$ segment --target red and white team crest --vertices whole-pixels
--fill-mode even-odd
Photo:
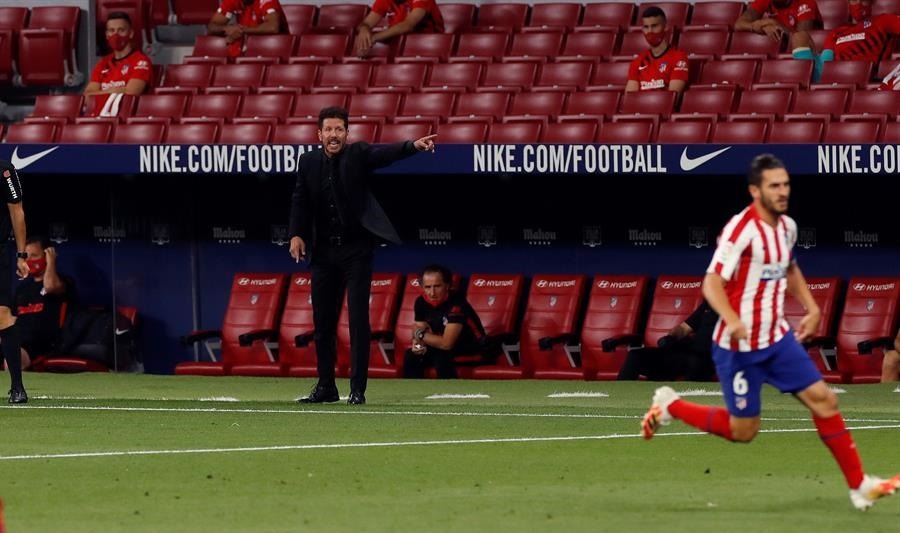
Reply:
[[[667,68],[667,63],[665,62],[663,62],[659,64],[659,71],[661,72],[665,72]]]

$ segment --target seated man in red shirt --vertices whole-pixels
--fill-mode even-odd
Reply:
[[[789,46],[795,59],[804,60],[815,60],[815,45],[807,31],[814,29],[821,29],[823,25],[822,18],[815,0],[753,0],[734,25],[736,31],[750,31],[762,35],[767,35],[775,41],[780,43],[786,32],[790,37]],[[814,74],[814,80],[818,79],[820,73],[817,64]]]
[[[631,63],[625,90],[629,92],[651,90],[668,90],[680,93],[685,89],[688,77],[688,59],[686,53],[671,46],[669,41],[670,35],[666,25],[666,15],[659,7],[653,6],[647,8],[642,14],[642,26],[644,35],[650,48],[636,57]]]
[[[444,33],[443,19],[435,0],[375,0],[371,10],[357,28],[357,34],[354,45],[354,49],[359,57],[363,57],[367,55],[375,43],[387,41],[395,37],[409,32],[428,33]],[[376,33],[371,32],[373,28],[380,22],[383,17],[387,17],[389,27]]]
[[[102,57],[93,70],[90,80],[84,91],[84,96],[94,96],[94,106],[92,112],[93,116],[117,116],[122,95],[138,95],[143,94],[151,82],[152,72],[152,64],[148,56],[141,51],[134,49],[133,40],[134,34],[129,15],[123,12],[111,12],[106,20],[106,39],[112,53]]]
[[[287,22],[280,4],[278,0],[221,0],[220,6],[213,15],[207,28],[209,35],[224,35],[228,44],[228,57],[239,57],[243,52],[245,35],[271,34],[288,33]]]
[[[841,60],[868,61],[872,62],[880,60],[890,55],[892,40],[900,34],[900,14],[883,14],[872,16],[872,0],[848,0],[850,21],[832,30],[826,39],[821,56],[822,61]]]

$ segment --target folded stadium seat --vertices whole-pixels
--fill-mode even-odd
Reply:
[[[358,88],[368,87],[372,72],[372,65],[361,63],[354,63],[350,64],[328,64],[319,66],[319,78],[316,86],[313,87],[314,92],[318,88],[330,90],[334,88],[341,88],[352,89],[355,93]]]
[[[755,90],[743,91],[740,96],[736,112],[740,114],[773,114],[780,118],[788,112],[792,103],[793,91],[790,89],[759,89]]]
[[[225,37],[221,36],[207,35],[199,35],[195,37],[195,41],[191,56],[195,57],[224,58],[228,58],[228,46]]]
[[[732,60],[710,61],[706,62],[701,72],[698,84],[693,86],[689,90],[714,86],[718,87],[722,85],[733,86],[743,89],[749,89],[754,82],[758,65],[758,61],[754,59],[730,59]]]
[[[205,64],[173,64],[166,67],[165,73],[162,84],[163,87],[175,87],[204,88],[211,85],[213,70],[213,65]]]
[[[448,62],[470,62],[489,63],[493,61],[500,61],[506,52],[510,36],[504,32],[471,32],[460,34],[457,40],[457,45],[453,54],[448,58]]]
[[[219,125],[214,122],[200,122],[202,123],[174,124],[168,126],[164,143],[167,144],[181,144],[185,145],[200,144],[213,144],[217,136]]]
[[[248,35],[246,42],[246,48],[244,54],[244,58],[251,57],[277,58],[279,62],[287,63],[288,58],[292,56],[296,47],[297,39],[296,35],[280,34],[272,35]]]
[[[719,118],[723,118],[734,110],[737,90],[735,86],[732,85],[728,86],[718,86],[714,88],[692,88],[683,93],[680,108],[681,115],[694,114],[714,114]]]
[[[293,107],[295,98],[293,94],[287,93],[272,93],[270,94],[252,94],[244,96],[242,99],[238,116],[244,118],[274,118],[278,121],[283,121],[285,117],[289,116]]]
[[[195,96],[192,98],[187,110],[185,117],[203,117],[222,118],[228,120],[236,116],[240,103],[240,96],[235,94],[204,94]]]
[[[70,355],[39,355],[33,359],[31,369],[36,371],[62,373],[97,372],[108,372],[113,369],[106,364],[95,359],[91,359]],[[115,328],[116,340],[113,346],[113,350],[122,349],[129,349],[122,345],[126,336],[135,336],[133,331],[137,324],[137,309],[133,307],[118,306],[117,310],[119,317],[116,317]],[[116,362],[118,355],[115,351],[111,355]],[[66,314],[66,308],[64,304],[62,314]],[[115,369],[128,370],[122,368]],[[120,317],[124,322],[119,320]]]
[[[841,376],[836,370],[835,365],[828,358],[826,353],[829,349],[834,350],[835,342],[835,327],[838,314],[837,309],[841,286],[841,280],[837,277],[811,277],[806,279],[807,285],[816,303],[820,307],[821,317],[818,329],[810,340],[803,344],[811,358],[828,382],[839,382]],[[807,310],[787,291],[784,302],[784,316],[795,331]]]
[[[503,144],[528,144],[538,142],[544,121],[539,120],[522,120],[520,121],[501,123],[491,125],[488,134],[488,143]]]
[[[600,125],[600,129],[595,142],[603,144],[645,144],[652,141],[654,130],[654,122],[647,120],[633,121],[606,122]]]
[[[483,143],[486,139],[489,126],[489,123],[482,121],[471,121],[469,122],[458,122],[446,124],[439,124],[437,131],[442,142],[452,144],[458,143],[465,144],[476,144]]]
[[[626,62],[615,62],[613,63],[598,64],[597,68],[594,68],[590,84],[587,88],[588,91],[593,91],[602,90],[623,91],[627,83],[630,64]]]
[[[394,59],[395,63],[414,62],[424,62],[429,63],[446,62],[453,49],[455,35],[450,33],[433,33],[429,34],[419,33],[410,33],[405,36],[399,53]]]
[[[223,56],[185,56],[182,60],[181,64],[204,64],[212,66],[228,64],[228,58]]]
[[[787,122],[775,123],[769,135],[768,142],[772,144],[816,144],[821,141],[825,127],[825,122],[818,120],[792,120]]]
[[[326,107],[346,107],[348,98],[347,95],[340,93],[323,93],[317,94],[303,95],[295,99],[294,108],[291,117],[305,117],[317,121],[319,112]]]
[[[350,33],[360,24],[367,13],[368,9],[366,5],[358,4],[327,4],[319,7],[318,17],[314,29],[318,31],[337,31],[346,33]]]
[[[399,375],[399,370],[388,353],[387,345],[391,343],[396,326],[397,316],[401,299],[401,292],[404,282],[403,275],[398,273],[376,273],[372,273],[371,288],[369,303],[369,318],[371,331],[369,376],[392,377]],[[337,333],[337,352],[338,374],[344,376],[349,375],[350,365],[350,339],[348,303],[345,296],[338,320]]]
[[[88,124],[68,124],[63,127],[58,138],[57,142],[64,144],[105,144],[109,142],[113,126],[108,123],[92,123]]]
[[[367,90],[377,91],[381,92],[386,91],[396,91],[406,93],[417,91],[424,85],[428,69],[428,65],[424,63],[402,63],[400,64],[385,64],[377,66],[372,77],[372,83],[368,86]]]
[[[873,15],[876,15],[884,13],[891,14],[896,14],[900,13],[900,1],[896,0],[874,0],[872,10]]]
[[[683,30],[678,39],[677,47],[691,56],[707,56],[717,58],[726,53],[730,34],[727,29],[720,28],[718,29],[697,29],[689,31]]]
[[[133,115],[143,117],[162,117],[175,118],[183,116],[187,108],[187,105],[190,100],[188,96],[181,94],[146,94],[140,96],[137,100],[137,105]]]
[[[505,92],[486,92],[482,93],[466,93],[458,95],[456,108],[453,119],[461,118],[462,119],[474,117],[491,117],[495,120],[499,120],[506,112],[510,99],[510,94]]]
[[[67,85],[79,85],[82,81],[83,76],[78,70],[77,49],[80,13],[80,8],[76,6],[38,6],[32,8],[28,22],[28,29],[45,30],[63,30],[63,51],[64,63],[67,77],[73,76],[65,81]],[[27,55],[20,48],[20,59],[28,58],[34,59]]]
[[[504,122],[511,118],[516,119],[520,117],[525,118],[539,117],[543,118],[545,122],[548,117],[553,121],[564,108],[564,104],[567,94],[560,92],[527,92],[514,95],[507,114],[503,119]]]
[[[774,41],[766,35],[761,35],[748,31],[735,31],[731,36],[729,47],[726,54],[722,58],[723,60],[740,59],[775,59],[781,51],[782,43]]]
[[[397,115],[400,108],[401,94],[397,93],[366,93],[351,96],[349,106],[349,112],[351,116],[359,116],[371,118],[383,118],[382,122]]]
[[[29,9],[26,7],[18,7],[4,6],[0,8],[0,29],[16,31],[26,28],[29,15]]]
[[[517,32],[524,26],[528,13],[529,6],[524,3],[492,3],[490,4],[482,4],[477,11],[476,30],[481,28],[490,29],[501,29],[513,32]]]
[[[713,1],[711,2],[696,2],[693,6],[692,14],[689,21],[691,26],[719,26],[731,28],[742,13],[744,9],[744,4],[740,2],[722,1]]]
[[[35,117],[62,117],[71,122],[76,117],[80,116],[84,103],[84,97],[79,94],[65,94],[61,95],[37,95],[34,108],[30,116]]]
[[[315,144],[320,144],[317,137],[318,125],[314,122],[298,123],[276,124],[273,131],[272,138],[272,144],[290,144],[294,145]]]
[[[220,127],[216,142],[219,144],[234,144],[238,145],[259,144],[268,144],[270,139],[273,127],[270,123],[258,121],[253,122],[234,124],[226,124]]]
[[[297,47],[296,55],[290,59],[290,62],[296,62],[331,63],[344,57],[350,45],[350,35],[341,33],[335,34],[327,34],[307,33],[299,36],[299,40]]]
[[[426,93],[412,93],[405,96],[403,102],[400,115],[407,117],[440,120],[451,115],[454,106],[456,102],[456,94],[451,92],[428,92]]]
[[[377,141],[381,120],[364,119],[351,116],[348,131],[349,142],[355,142],[360,141],[372,144]]]
[[[59,128],[57,123],[53,122],[45,123],[18,123],[9,125],[7,131],[5,142],[9,144],[15,143],[20,144],[30,143],[47,144],[54,142]]]
[[[433,65],[429,74],[427,84],[421,88],[423,92],[441,91],[464,92],[469,92],[474,90],[477,85],[483,70],[483,64],[474,63],[441,63]]]
[[[640,30],[631,30],[622,34],[619,48],[612,58],[613,61],[624,62],[629,62],[639,54],[646,50],[648,46],[644,33]]]
[[[830,61],[825,64],[821,77],[813,87],[817,89],[821,87],[836,87],[854,89],[865,89],[872,77],[873,70],[872,63],[865,61]]]
[[[885,144],[900,144],[900,122],[888,122],[885,126],[881,142]]]
[[[317,377],[317,363],[314,340],[314,329],[313,310],[311,301],[312,279],[311,272],[297,272],[292,275],[289,284],[279,327],[278,342],[278,363],[283,374],[293,377]],[[244,371],[241,367],[232,371]]]
[[[442,2],[439,6],[444,23],[444,33],[455,35],[470,30],[473,24],[475,15],[476,5],[472,4],[454,3],[450,3],[446,4]]]
[[[562,62],[549,63],[542,66],[536,82],[531,90],[536,91],[560,90],[567,92],[578,90],[584,90],[590,82],[591,71],[593,67],[591,62],[579,61],[569,62]]]
[[[124,12],[129,16],[134,34],[134,44],[139,51],[146,45],[152,42],[152,24],[147,19],[149,12],[144,0],[97,0],[95,12],[96,41],[101,50],[106,45],[105,32],[105,22],[109,14],[113,12]]]
[[[641,114],[658,115],[662,118],[666,118],[673,112],[677,95],[674,91],[669,91],[644,91],[626,92],[623,94],[618,112],[624,114]]]
[[[897,331],[898,299],[900,295],[900,277],[854,277],[849,280],[842,313],[837,330],[837,369],[842,383],[875,383],[880,381],[884,347],[891,347]]]
[[[114,144],[162,144],[165,136],[166,128],[166,123],[156,123],[128,124],[120,124],[115,128],[111,142]]]
[[[823,22],[824,30],[831,30],[845,23],[848,19],[848,10],[846,1],[834,0],[818,0],[817,3]]]
[[[711,139],[711,143],[716,144],[755,144],[765,142],[770,122],[765,119],[758,120],[745,120],[729,122],[716,122]]]
[[[316,14],[316,5],[310,4],[282,4],[282,8],[290,34],[295,36],[305,34],[312,27]]]
[[[318,71],[317,65],[312,63],[309,64],[301,63],[286,65],[271,65],[267,67],[263,83],[264,87],[273,88],[286,88],[307,91],[315,84]]]
[[[542,31],[540,32],[534,32],[514,34],[510,48],[503,60],[504,61],[536,61],[542,63],[556,57],[562,48],[564,34],[560,31]]]
[[[421,122],[409,122],[381,125],[378,141],[380,143],[393,143],[418,139],[435,132],[435,127],[433,121],[423,121]]]
[[[266,67],[261,64],[234,64],[230,65],[219,65],[214,68],[212,87],[234,87],[251,89],[262,85],[264,75]]]
[[[702,144],[708,142],[712,128],[712,123],[707,121],[678,121],[676,122],[664,122],[660,124],[658,134],[655,142],[659,144]]]
[[[807,89],[811,81],[813,68],[813,61],[790,59],[761,60],[759,72],[756,82],[752,85],[752,89],[763,88],[774,88],[787,87]]]
[[[479,316],[491,344],[503,343],[503,352],[494,364],[476,366],[471,371],[471,376],[461,372],[460,377],[469,377],[481,379],[515,379],[523,377],[522,368],[511,355],[508,345],[518,342],[518,315],[524,282],[522,274],[486,274],[474,273],[469,276],[468,288],[466,294],[467,300]]]
[[[583,16],[580,25],[574,28],[574,32],[591,31],[598,29],[611,30],[618,32],[628,28],[633,24],[635,17],[636,5],[631,2],[604,2],[602,3],[587,3],[584,8]]]
[[[192,331],[183,338],[183,343],[189,346],[202,342],[210,361],[191,361],[178,363],[175,368],[175,375],[229,375],[233,365],[267,364],[275,361],[267,342],[276,340],[279,318],[287,285],[287,276],[282,273],[238,273],[234,274],[229,300],[220,330],[208,330]],[[216,357],[210,339],[221,339],[220,355]]]
[[[794,102],[790,110],[790,118],[806,117],[828,121],[843,114],[847,108],[850,93],[845,89],[823,89],[814,91],[800,91],[796,94]]]
[[[675,28],[679,29],[686,25],[690,15],[691,4],[688,2],[674,2],[659,2],[651,4],[663,10],[666,16],[668,28]],[[636,22],[639,25],[641,21],[640,16],[643,10],[639,5]]]
[[[532,6],[530,19],[527,25],[521,28],[522,32],[554,30],[559,30],[567,32],[571,32],[579,23],[581,16],[582,6],[578,3],[549,3],[547,4],[536,4]]]
[[[595,139],[598,128],[599,121],[594,120],[570,121],[555,123],[549,123],[544,126],[541,135],[540,142],[545,143],[572,144],[592,143]]]
[[[881,124],[879,121],[861,120],[848,120],[846,121],[842,119],[840,122],[833,123],[827,128],[822,142],[825,144],[849,144],[872,143],[878,142]]]
[[[846,111],[847,114],[881,114],[893,119],[900,113],[900,92],[896,91],[855,91],[850,97],[850,102]]]
[[[564,47],[556,59],[557,62],[570,61],[582,61],[592,63],[599,61],[605,61],[613,56],[618,37],[617,32],[612,30],[594,30],[567,34]]]
[[[598,275],[594,276],[582,327],[580,343],[581,347],[581,361],[585,379],[615,380],[631,346],[637,346],[643,343],[639,331],[648,282],[647,276],[625,275]]]
[[[26,86],[62,86],[66,84],[69,72],[66,65],[65,39],[63,30],[55,29],[46,30],[42,29],[24,29],[19,32],[17,64],[22,83]]]
[[[178,24],[187,25],[206,25],[209,21],[213,13],[215,13],[219,6],[218,0],[171,0],[172,9],[176,20]]]
[[[559,116],[559,120],[584,120],[587,118],[606,118],[610,117],[618,111],[620,99],[622,93],[610,91],[597,91],[595,92],[575,92],[570,94],[563,109],[563,113]]]
[[[11,84],[16,74],[13,64],[14,52],[14,45],[17,46],[17,38],[12,31],[8,30],[0,29],[0,85],[7,85]]]

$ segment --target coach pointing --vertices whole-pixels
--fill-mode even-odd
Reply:
[[[339,107],[321,109],[318,120],[318,134],[323,150],[304,153],[298,161],[298,175],[292,199],[289,226],[291,256],[298,262],[309,257],[312,276],[312,298],[318,382],[307,397],[300,399],[300,403],[336,402],[340,398],[335,382],[336,342],[337,324],[344,288],[346,284],[349,315],[351,360],[349,405],[364,404],[370,348],[369,301],[374,248],[379,240],[400,244],[399,236],[367,185],[372,171],[422,151],[434,151],[434,135],[377,148],[363,142],[348,143],[349,119],[347,110]]]

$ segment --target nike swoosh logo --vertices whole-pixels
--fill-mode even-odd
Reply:
[[[10,161],[13,166],[18,170],[21,170],[39,160],[60,147],[57,146],[41,152],[22,158],[19,157],[17,151],[18,147],[15,148]]]
[[[122,329],[116,328],[115,331],[116,336],[121,335],[127,333],[131,330],[129,329]]]
[[[699,157],[693,158],[688,157],[687,152],[687,147],[685,147],[681,155],[680,162],[681,169],[685,171],[689,171],[694,169],[709,161],[730,149],[732,147],[730,146]]]

